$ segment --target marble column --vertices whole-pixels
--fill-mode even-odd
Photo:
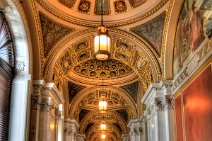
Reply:
[[[48,140],[55,141],[55,126],[56,128],[54,113],[55,108],[54,106],[54,102],[51,96],[51,87],[44,87],[43,90],[41,97],[40,109],[40,113],[39,122],[40,120],[39,127],[39,141],[46,141]]]
[[[49,140],[53,141],[57,141],[59,137],[59,130],[63,131],[63,129],[59,129],[62,127],[59,127],[59,123],[61,116],[59,109],[59,105],[64,103],[64,100],[61,93],[59,91],[54,85],[54,83],[46,83],[45,84],[43,80],[37,80],[33,81],[33,91],[31,103],[31,115],[30,136],[30,141],[45,141]]]
[[[72,119],[66,119],[64,122],[64,132],[65,138],[64,136],[65,140],[66,141],[76,141],[76,137],[79,126],[76,120]]]
[[[148,141],[173,141],[174,139],[174,109],[173,111],[174,105],[174,101],[172,97],[172,82],[170,81],[164,81],[155,84],[151,84],[147,91],[142,99],[142,103],[146,105],[146,109],[144,113],[146,117],[147,123],[148,137]]]
[[[42,88],[42,86],[44,82],[43,80],[36,80],[32,82],[33,84],[33,92],[31,98],[31,114],[30,127],[30,131],[29,140],[32,141],[40,141],[38,140],[39,124],[40,107],[41,96]]]
[[[63,133],[64,129],[64,118],[62,117],[60,117],[58,123],[58,141],[63,141],[64,140],[63,137],[64,131]]]
[[[77,134],[76,137],[76,141],[85,141],[85,135],[83,134]]]

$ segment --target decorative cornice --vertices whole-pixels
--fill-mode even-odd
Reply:
[[[208,59],[210,59],[210,58],[212,54],[212,49],[211,51],[212,45],[212,39],[206,39],[202,44],[202,46],[194,53],[192,57],[187,63],[181,70],[174,79],[173,82],[173,93],[174,93],[185,83],[198,68]]]

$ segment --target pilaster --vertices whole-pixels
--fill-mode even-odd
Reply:
[[[146,92],[142,100],[142,101],[146,106],[146,108],[144,114],[146,117],[147,122],[148,138],[149,141],[170,141],[174,140],[174,120],[173,122],[174,116],[174,109],[173,111],[174,105],[174,100],[172,97],[172,93],[173,89],[172,88],[172,81],[162,81],[159,83],[151,84],[147,91]]]

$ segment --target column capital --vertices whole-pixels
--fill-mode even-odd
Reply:
[[[128,125],[129,129],[130,127],[130,134],[138,135],[142,135],[143,133],[143,128],[141,124],[141,120],[137,119],[133,120],[130,120],[129,124]]]
[[[64,132],[66,136],[70,136],[70,135],[78,133],[77,132],[78,127],[79,129],[79,125],[75,119],[65,119],[64,122]]]

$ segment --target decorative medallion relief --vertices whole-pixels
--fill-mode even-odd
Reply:
[[[88,0],[81,0],[78,7],[78,10],[83,13],[89,13],[90,11],[91,2]]]
[[[115,12],[117,13],[121,13],[127,11],[127,7],[125,1],[123,0],[116,0],[118,1],[114,1]]]
[[[78,65],[73,69],[75,73],[81,76],[92,79],[115,79],[123,77],[133,73],[132,69],[128,66],[116,60],[112,60],[112,59],[104,61],[99,61],[95,59],[91,60],[90,60],[79,65]]]
[[[142,25],[141,25],[133,28],[130,30],[139,36],[143,38],[150,43],[156,52],[160,57],[161,53],[161,49],[162,41],[163,31],[165,19],[166,14],[165,12],[159,16],[151,21]]]
[[[46,57],[55,44],[66,35],[69,33],[74,31],[74,29],[73,28],[69,28],[59,24],[51,20],[42,14],[40,14],[40,20],[42,31],[43,40],[44,52],[44,56]]]

